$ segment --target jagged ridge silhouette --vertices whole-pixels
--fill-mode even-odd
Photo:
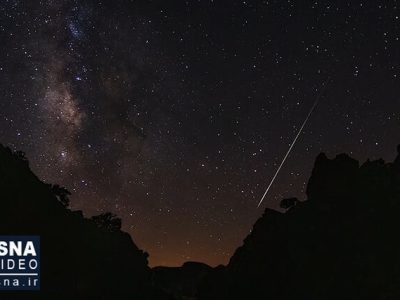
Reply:
[[[392,163],[386,163],[382,160],[368,161],[361,165],[355,160],[344,154],[328,159],[324,153],[317,157],[307,189],[307,201],[301,202],[294,198],[283,200],[281,206],[287,209],[286,214],[267,209],[264,214],[255,224],[252,231],[246,238],[243,245],[237,249],[226,268],[222,267],[215,269],[208,275],[199,288],[198,299],[286,299],[400,299],[400,238],[398,233],[400,228],[400,145],[396,160]]]
[[[0,144],[0,235],[39,235],[41,239],[41,292],[32,292],[0,291],[0,299],[136,299],[167,299],[164,295],[151,287],[150,277],[151,271],[147,264],[147,254],[136,246],[129,235],[121,231],[121,220],[108,212],[90,219],[84,218],[81,211],[72,211],[67,208],[69,191],[59,186],[43,183],[32,173],[23,152],[14,152]]]
[[[43,183],[30,171],[28,162],[22,152],[14,152],[0,145],[0,235],[40,235],[42,244],[41,263],[41,291],[31,293],[1,292],[0,299],[197,299],[202,300],[227,299],[400,299],[400,242],[398,236],[400,225],[400,152],[393,163],[386,163],[382,160],[368,161],[361,165],[355,160],[342,153],[331,160],[321,153],[317,158],[307,188],[307,200],[303,202],[293,198],[282,200],[281,205],[285,213],[267,209],[246,238],[242,246],[237,249],[226,267],[222,266],[213,269],[199,263],[188,263],[179,268],[149,268],[147,264],[147,254],[139,249],[128,234],[121,231],[121,220],[110,213],[85,219],[81,212],[68,210],[68,191],[60,186]]]

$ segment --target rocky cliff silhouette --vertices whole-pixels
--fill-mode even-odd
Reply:
[[[268,209],[255,224],[252,231],[237,250],[226,267],[220,267],[212,271],[199,286],[198,299],[272,299],[276,300],[285,299],[400,299],[400,145],[398,149],[399,154],[393,163],[386,163],[382,160],[368,161],[361,165],[355,160],[343,153],[330,160],[323,153],[317,157],[307,189],[307,201],[301,202],[294,198],[283,200],[281,206],[287,210],[283,213]]]
[[[318,155],[307,189],[307,201],[299,201],[295,198],[284,199],[281,203],[284,213],[268,209],[255,224],[252,231],[235,253],[226,267],[222,266],[213,269],[198,263],[187,263],[179,268],[148,268],[147,255],[136,246],[129,235],[121,231],[121,220],[109,213],[85,219],[81,212],[68,209],[68,191],[60,186],[43,183],[31,171],[23,152],[14,152],[0,145],[0,235],[41,235],[41,292],[0,292],[0,299],[197,299],[202,300],[225,299],[272,299],[277,300],[302,299],[400,299],[400,171],[400,145],[398,149],[399,154],[393,163],[386,163],[382,160],[368,161],[361,165],[355,160],[344,154],[329,159],[323,154]]]
[[[14,152],[0,145],[0,235],[39,235],[41,239],[41,290],[37,292],[8,292],[0,291],[0,299],[135,299],[166,299],[163,295],[150,286],[150,279],[151,271],[147,264],[147,255],[136,246],[129,235],[120,230],[121,224],[120,220],[113,215],[108,213],[88,219],[83,217],[81,211],[72,211],[67,208],[69,191],[59,186],[43,183],[31,172],[29,165],[22,152]]]

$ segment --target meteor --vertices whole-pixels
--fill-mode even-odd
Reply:
[[[321,91],[317,96],[307,116],[290,146],[287,152],[278,168],[275,173],[271,181],[257,206],[257,209],[261,205],[264,199],[268,193],[276,178],[284,164],[291,151],[298,139],[313,112],[319,101],[325,91],[330,79],[328,77],[328,79],[323,86],[322,90]]]

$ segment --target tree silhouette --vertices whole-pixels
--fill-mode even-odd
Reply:
[[[119,218],[115,215],[109,212],[108,212],[95,216],[91,218],[98,227],[106,230],[112,232],[119,231],[121,228],[121,219]]]
[[[50,183],[50,189],[54,196],[56,196],[59,201],[64,207],[68,207],[70,202],[69,197],[71,194],[67,189],[56,184],[57,185],[51,185]]]
[[[297,204],[299,200],[296,198],[286,198],[288,199],[283,199],[280,203],[280,207],[287,210],[288,209],[289,209]]]

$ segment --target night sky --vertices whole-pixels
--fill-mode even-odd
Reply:
[[[323,150],[330,157],[345,151],[361,161],[382,157],[393,161],[400,138],[400,12],[395,1],[158,1],[32,1],[2,0],[0,4],[0,142],[16,150],[25,150],[33,170],[41,179],[67,187],[72,193],[71,208],[82,210],[88,216],[110,211],[122,217],[124,230],[130,233],[138,246],[149,253],[150,265],[179,265],[188,260],[202,261],[212,265],[225,264],[266,207],[277,207],[280,198],[295,196],[305,200],[304,190],[317,154]],[[331,81],[309,121],[261,207],[257,209],[257,204],[325,82],[330,77]]]

